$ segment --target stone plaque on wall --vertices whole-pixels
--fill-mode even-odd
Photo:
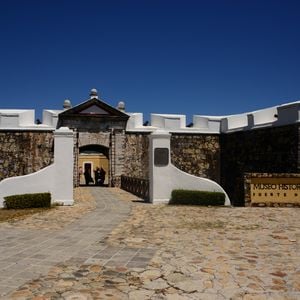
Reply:
[[[154,165],[157,166],[167,166],[169,162],[169,149],[167,148],[155,148],[154,151]]]
[[[283,203],[300,204],[300,178],[274,178],[268,177],[270,178],[251,178],[250,189],[250,195],[251,203]]]

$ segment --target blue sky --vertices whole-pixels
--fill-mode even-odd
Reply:
[[[186,114],[189,118],[194,114],[222,115],[250,111],[300,99],[300,1],[263,1],[199,0],[171,1],[167,0],[111,1],[19,0],[0,0],[0,108],[35,108],[39,117],[42,109],[60,109],[64,99],[69,98],[74,106],[87,99],[91,88],[97,88],[103,99],[114,107],[120,99],[125,101],[127,112],[145,112],[145,119],[149,119],[149,113],[173,113]]]

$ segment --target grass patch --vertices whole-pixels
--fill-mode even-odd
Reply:
[[[7,209],[4,208],[0,209],[0,223],[3,222],[10,222],[19,220],[24,219],[29,216],[32,215],[50,210],[52,208],[38,208],[18,209]]]
[[[211,221],[193,222],[186,222],[180,225],[178,228],[183,228],[199,230],[216,229],[224,228],[226,227],[226,223],[222,221],[217,220],[215,221]]]
[[[221,229],[226,229],[234,231],[235,230],[246,230],[244,231],[253,230],[257,230],[261,228],[261,226],[257,224],[237,225],[233,223],[225,222],[220,220],[217,220],[213,221],[193,221],[195,222],[189,221],[185,221],[181,223],[176,227],[179,228],[183,228],[193,230],[200,230]]]

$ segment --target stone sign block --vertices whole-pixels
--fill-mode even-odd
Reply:
[[[169,162],[169,149],[167,148],[155,148],[154,151],[154,165],[157,166],[167,166]]]
[[[251,203],[263,203],[267,202],[278,203],[295,203],[300,204],[300,178],[252,178],[251,181],[251,187],[250,185],[251,193]]]
[[[285,206],[289,205],[296,206],[300,206],[300,174],[290,173],[273,173],[246,173],[244,179],[245,177],[245,201],[246,205],[260,205],[258,206],[264,205],[271,206],[276,205]]]

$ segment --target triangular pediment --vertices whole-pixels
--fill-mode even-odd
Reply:
[[[97,132],[110,130],[113,129],[121,130],[125,130],[127,121],[129,119],[129,115],[109,105],[101,100],[97,98],[92,98],[78,105],[64,111],[58,115],[58,119],[57,128],[63,127],[67,127],[81,131]]]
[[[79,111],[80,114],[94,114],[92,115],[98,114],[105,115],[110,114],[105,110],[96,105],[91,105],[91,106],[87,108],[82,110],[83,111]]]
[[[92,99],[86,101],[65,111],[60,114],[62,116],[79,116],[77,117],[84,116],[115,117],[125,118],[128,119],[129,117],[128,115],[109,105],[101,100],[100,100],[96,98],[92,98]]]

